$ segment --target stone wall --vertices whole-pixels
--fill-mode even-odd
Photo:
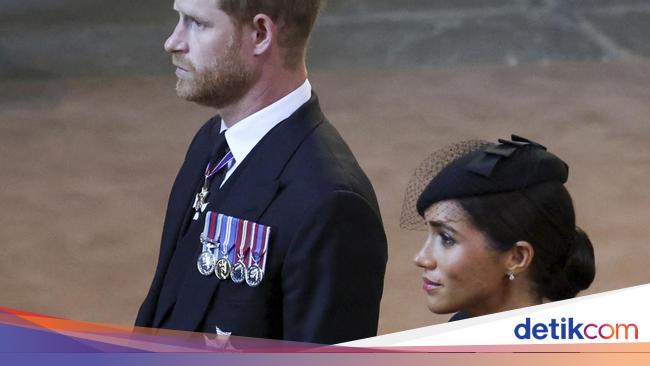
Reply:
[[[346,0],[330,0],[317,25],[310,50],[309,63],[313,69],[359,69],[372,68],[433,67],[464,64],[501,64],[540,63],[570,61],[606,61],[624,58],[650,57],[650,0]],[[0,6],[0,79],[138,75],[160,75],[170,73],[169,57],[162,51],[162,44],[172,29],[176,18],[171,1],[162,4],[157,0],[130,1],[126,0],[4,0]]]

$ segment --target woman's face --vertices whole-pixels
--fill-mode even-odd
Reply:
[[[506,284],[505,255],[489,247],[488,241],[483,233],[474,226],[461,206],[453,200],[437,202],[427,209],[424,216],[429,233],[425,243],[414,259],[416,265],[424,269],[422,289],[426,292],[428,308],[435,313],[449,313],[462,310],[467,311],[472,315],[480,315],[490,312],[490,308],[498,307]]]

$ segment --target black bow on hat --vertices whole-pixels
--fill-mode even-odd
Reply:
[[[568,178],[568,165],[552,153],[548,152],[545,146],[525,138],[513,134],[510,140],[499,139],[498,144],[490,143],[451,162],[446,166],[431,180],[418,199],[417,204],[417,211],[421,216],[431,204],[447,199],[454,199],[487,194],[509,192],[523,189],[538,184],[551,181],[565,183]]]
[[[546,147],[540,144],[519,136],[513,134],[511,136],[512,140],[497,139],[500,144],[491,145],[487,146],[479,156],[468,164],[467,169],[475,173],[488,177],[491,175],[497,163],[504,158],[508,158],[518,149],[530,144],[540,148],[546,151]]]

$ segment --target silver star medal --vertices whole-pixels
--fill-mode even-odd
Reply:
[[[215,335],[211,335],[209,336],[204,334],[205,345],[209,348],[224,350],[235,350],[231,343],[229,339],[232,333],[223,331],[219,327],[215,327],[216,333]]]
[[[207,186],[204,185],[201,190],[201,192],[196,194],[195,199],[193,204],[193,208],[195,211],[195,213],[193,217],[193,220],[198,220],[200,213],[204,212],[209,203],[210,202],[206,202],[207,197],[209,193]]]

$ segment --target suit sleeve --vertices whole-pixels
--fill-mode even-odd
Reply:
[[[283,309],[283,329],[285,339],[307,342],[331,344],[375,336],[377,332],[377,326],[387,258],[387,243],[380,216],[362,196],[348,191],[335,191],[304,217],[286,255],[282,273]]]

